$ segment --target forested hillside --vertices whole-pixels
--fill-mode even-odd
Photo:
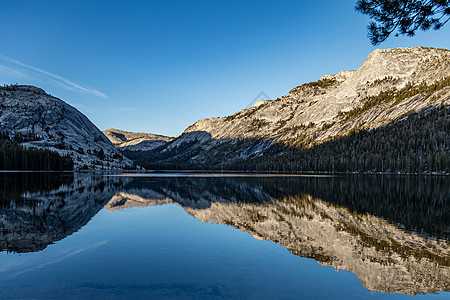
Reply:
[[[61,171],[66,170],[73,170],[74,162],[68,155],[62,156],[56,152],[44,149],[26,148],[20,145],[20,143],[35,139],[34,135],[26,137],[19,134],[11,139],[10,134],[3,130],[0,134],[0,170],[34,170],[38,171],[49,170]]]
[[[396,122],[376,129],[356,131],[348,136],[337,138],[310,148],[301,150],[294,147],[287,148],[280,145],[275,145],[270,148],[266,155],[225,166],[225,168],[240,170],[273,171],[295,172],[302,171],[351,172],[386,172],[393,173],[397,172],[408,173],[441,172],[450,173],[450,107],[446,106],[407,116]]]

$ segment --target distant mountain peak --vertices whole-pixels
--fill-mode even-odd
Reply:
[[[174,138],[161,135],[154,134],[148,133],[136,132],[132,132],[111,128],[104,130],[103,132],[108,139],[120,150],[139,151],[145,151],[153,149],[163,145],[172,140]]]

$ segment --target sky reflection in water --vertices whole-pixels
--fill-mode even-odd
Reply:
[[[4,175],[0,179],[3,185],[0,203],[0,298],[143,298],[147,297],[186,298],[342,298],[349,299],[410,297],[404,294],[429,293],[449,290],[448,225],[449,180],[441,177],[387,177],[303,178],[194,177],[148,178],[108,177],[77,174],[73,176],[20,174],[16,176]],[[420,298],[448,298],[449,293],[420,295]],[[392,224],[415,230],[418,234],[403,230]]]

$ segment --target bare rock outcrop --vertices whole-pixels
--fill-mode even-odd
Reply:
[[[108,139],[120,150],[139,151],[148,151],[166,144],[172,140],[173,138],[165,136],[148,133],[130,132],[112,128],[104,130],[103,132]]]
[[[46,93],[42,89],[32,86],[18,85],[0,87],[0,131],[7,131],[14,136],[20,134],[26,137],[33,136],[32,140],[23,142],[23,146],[49,149],[64,155],[68,154],[74,159],[75,168],[118,169],[132,166],[132,162],[121,154],[97,127],[84,115],[75,108],[61,100]]]

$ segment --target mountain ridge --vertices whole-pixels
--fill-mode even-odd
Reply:
[[[270,129],[277,128],[277,132],[285,126],[307,125],[311,122],[318,124],[322,124],[336,116],[339,111],[347,111],[361,103],[364,97],[377,95],[381,91],[404,88],[408,82],[420,83],[424,82],[431,84],[450,75],[450,50],[419,47],[407,48],[381,49],[374,50],[356,71],[343,71],[334,75],[325,75],[315,82],[303,84],[290,90],[286,95],[276,99],[267,101],[262,105],[242,110],[230,116],[223,118],[210,118],[202,119],[187,128],[184,133],[199,131],[211,132],[213,138],[239,137],[239,131],[234,135],[227,134],[229,127],[223,124],[216,124],[217,120],[224,121],[239,117],[244,118],[259,113],[261,120],[274,123],[286,120],[282,127],[271,126]],[[290,115],[281,116],[280,110],[276,111],[275,108],[291,106],[303,104],[300,108],[296,107],[299,112],[298,116],[290,119]],[[261,113],[262,109],[269,104],[273,104],[273,109],[266,108],[268,113]],[[260,136],[254,132],[251,136]],[[208,127],[208,122],[215,123]],[[277,101],[280,105],[274,105]]]
[[[450,104],[450,51],[445,49],[415,47],[411,48],[378,49],[373,51],[356,71],[343,71],[333,75],[324,75],[317,81],[304,84],[290,90],[286,95],[276,99],[263,101],[250,108],[241,110],[227,117],[201,119],[188,127],[182,134],[165,145],[147,152],[137,153],[126,153],[130,158],[148,163],[148,167],[170,168],[174,167],[195,168],[224,167],[258,157],[263,157],[275,145],[281,145],[287,149],[296,148],[301,150],[360,131],[370,131],[406,118],[412,114],[420,114],[431,108],[440,110]],[[448,143],[444,143],[440,151],[448,152]],[[211,157],[222,157],[222,160],[211,163]],[[448,138],[448,133],[443,133]]]
[[[26,148],[32,147],[51,150],[63,155],[69,155],[74,161],[76,169],[86,168],[91,169],[117,169],[128,168],[132,166],[132,162],[121,154],[98,128],[83,114],[75,108],[62,100],[48,94],[42,89],[27,85],[10,85],[0,87],[0,131],[5,131],[12,135],[33,136],[32,140],[27,140],[21,143]]]

